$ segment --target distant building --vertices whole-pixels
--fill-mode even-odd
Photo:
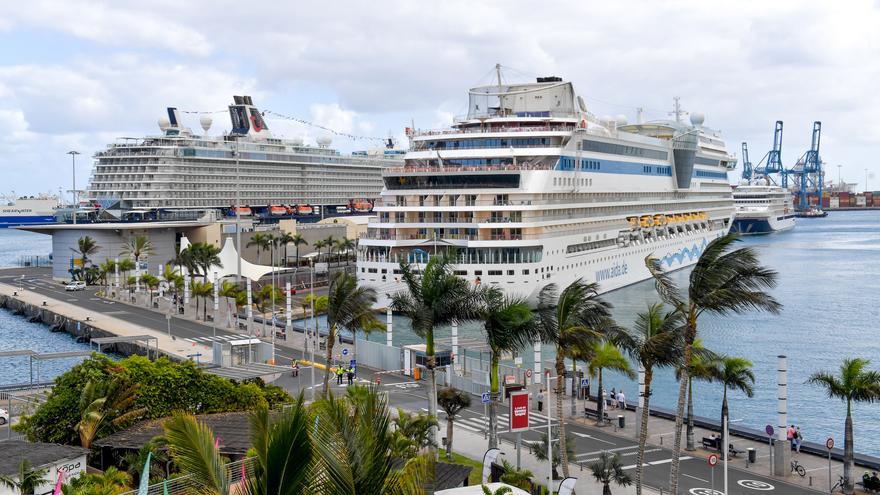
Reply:
[[[52,493],[59,473],[64,473],[64,482],[77,477],[86,470],[86,457],[89,451],[85,448],[47,443],[34,443],[17,440],[9,440],[0,443],[0,475],[7,476],[17,479],[21,462],[28,461],[34,469],[47,469],[44,478],[45,482],[36,488],[35,495],[41,495]],[[20,495],[19,491],[0,484],[0,495]]]

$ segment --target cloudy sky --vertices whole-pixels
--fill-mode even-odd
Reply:
[[[823,121],[822,152],[831,178],[864,184],[867,167],[869,189],[879,189],[880,99],[880,2],[737,1],[545,2],[507,0],[499,2],[445,1],[436,3],[409,1],[272,2],[148,0],[32,0],[4,3],[0,31],[0,194],[29,194],[70,189],[70,149],[82,152],[76,173],[79,188],[89,180],[91,155],[120,136],[140,136],[157,131],[156,122],[168,105],[191,111],[224,111],[234,94],[250,94],[261,109],[312,121],[340,131],[365,136],[400,136],[411,120],[418,128],[443,127],[466,109],[466,88],[489,81],[496,61],[507,67],[504,77],[510,81],[530,80],[537,75],[557,75],[572,80],[594,114],[626,115],[634,121],[636,107],[644,108],[648,118],[666,118],[674,96],[681,96],[684,109],[706,113],[706,125],[722,130],[732,152],[747,140],[755,163],[770,148],[774,120],[785,121],[783,159],[789,167],[808,148],[812,121]],[[324,131],[267,116],[274,133],[313,140]],[[373,141],[335,138],[333,145],[348,151],[373,147]],[[229,129],[228,115],[217,113],[211,133]],[[198,129],[198,115],[186,114],[187,123]]]

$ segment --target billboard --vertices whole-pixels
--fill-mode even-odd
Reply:
[[[510,432],[517,432],[524,431],[529,429],[529,393],[524,391],[522,392],[515,392],[510,394],[509,403]]]

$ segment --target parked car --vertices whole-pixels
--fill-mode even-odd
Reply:
[[[72,281],[65,286],[65,291],[78,291],[86,289],[86,283],[83,281]]]
[[[0,408],[0,425],[4,425],[8,423],[10,419],[9,414],[9,412],[5,409]]]

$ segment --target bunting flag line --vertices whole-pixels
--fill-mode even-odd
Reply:
[[[60,471],[57,472],[58,476],[55,487],[53,493],[53,495],[61,495],[62,493],[62,487],[64,475],[64,472]]]
[[[385,142],[386,138],[382,138],[378,137],[357,135],[349,133],[338,131],[316,123],[302,119],[278,113],[267,109],[266,111],[262,112],[264,116],[268,114],[281,119],[291,121],[323,130],[337,136],[344,137],[353,140],[364,140],[380,142]]]
[[[148,452],[148,455],[142,472],[139,486],[137,495],[147,495],[149,486],[149,476],[152,452]]]

